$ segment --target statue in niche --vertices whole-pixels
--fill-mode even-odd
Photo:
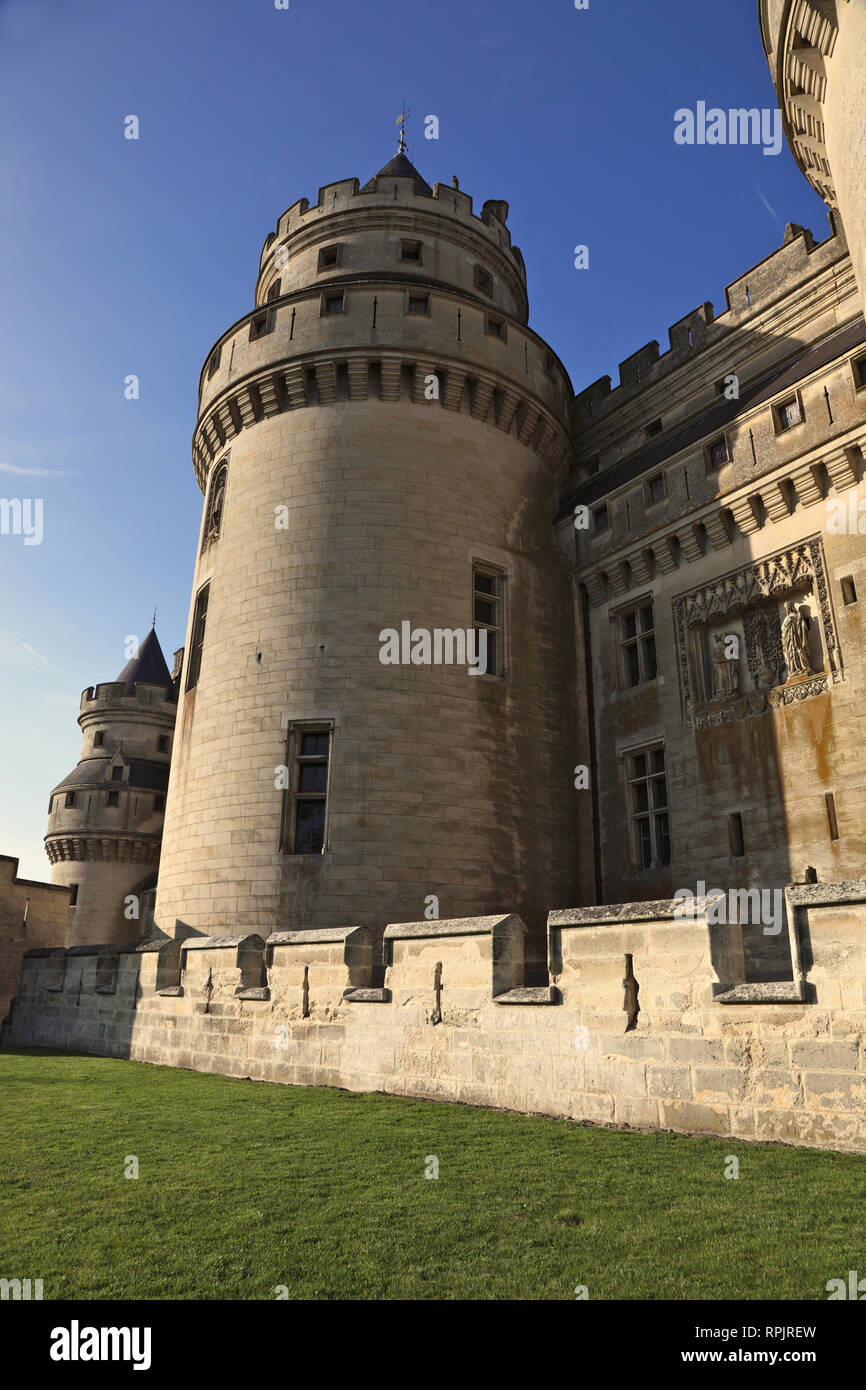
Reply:
[[[725,698],[739,694],[739,657],[732,648],[738,650],[739,642],[733,634],[718,634],[713,637],[713,698]]]
[[[806,621],[798,611],[794,602],[790,600],[785,603],[786,614],[781,627],[782,642],[788,673],[788,680],[798,676],[812,674],[808,646],[808,629]]]

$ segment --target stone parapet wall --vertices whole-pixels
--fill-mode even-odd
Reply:
[[[704,903],[693,921],[677,921],[675,901],[551,912],[549,922],[549,987],[522,987],[524,926],[518,917],[394,924],[386,929],[384,986],[372,985],[372,935],[363,928],[157,940],[136,946],[29,952],[3,1041],[5,1046],[50,1046],[269,1081],[442,1099],[614,1125],[708,1133],[866,1153],[866,881],[851,884],[794,886],[786,893],[795,977],[787,984],[748,985],[733,976],[739,957],[732,935],[707,926]]]

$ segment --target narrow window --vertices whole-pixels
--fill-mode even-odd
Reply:
[[[341,248],[340,244],[333,244],[329,246],[321,248],[318,255],[318,270],[320,271],[337,267],[339,265],[341,257]]]
[[[475,271],[475,284],[487,297],[491,296],[493,291],[493,278],[491,274],[481,266],[476,266]]]
[[[267,294],[266,302],[270,303],[276,300],[280,297],[281,281],[278,277],[270,287]]]
[[[76,796],[75,792],[67,792],[65,795],[65,808],[74,807],[76,802]]]
[[[645,427],[645,437],[650,438],[659,434],[662,432],[662,419],[657,419]]]
[[[853,361],[852,366],[856,390],[860,390],[866,388],[866,355]]]
[[[77,906],[79,885],[78,883],[69,884],[70,894],[68,906]]]
[[[408,313],[413,314],[421,314],[425,315],[430,313],[430,294],[410,294],[408,298]]]
[[[664,748],[656,747],[629,755],[626,761],[626,776],[629,792],[629,812],[631,823],[633,849],[637,866],[642,869],[667,866],[671,859],[671,850]]]
[[[413,240],[401,240],[400,259],[417,263],[421,263],[423,258],[423,247],[422,242]]]
[[[107,793],[106,804],[110,807],[117,807],[119,804],[119,793],[116,791],[110,791]]]
[[[619,616],[620,671],[622,684],[627,688],[657,679],[657,659],[653,606],[651,601]]]
[[[502,571],[476,561],[473,566],[473,625],[477,633],[486,632],[486,674],[498,676],[504,672],[504,637],[502,605],[504,575]],[[484,649],[480,644],[483,639],[477,638],[475,653],[479,660]]]
[[[294,726],[289,733],[290,788],[286,805],[286,832],[285,841],[288,852],[296,854],[314,854],[323,852],[326,844],[327,802],[331,740],[330,726]]]
[[[493,315],[488,314],[486,318],[486,333],[490,336],[496,337],[503,341],[507,341],[507,334],[506,325],[504,320]]]
[[[155,812],[162,812],[165,808],[165,795],[159,795],[154,798],[154,804],[153,808]]]
[[[664,499],[666,492],[664,474],[660,473],[646,481],[646,500],[648,505],[652,505]]]
[[[728,461],[728,451],[726,438],[721,436],[712,442],[707,447],[707,466],[710,471],[717,469],[724,465]]]
[[[123,781],[123,766],[115,766],[112,768],[111,779],[114,781]]]
[[[843,601],[844,605],[848,606],[857,602],[857,594],[854,580],[852,576],[848,576],[841,579],[841,586]]]
[[[217,539],[219,535],[224,507],[227,482],[228,462],[224,460],[215,468],[210,484],[208,494],[207,512],[204,529],[202,548],[210,542]]]
[[[825,800],[830,840],[834,841],[839,839],[839,835],[834,793],[830,792],[825,794]]]
[[[743,857],[745,853],[742,820],[741,813],[731,813],[728,817],[728,827],[730,851],[732,857]]]
[[[196,686],[198,682],[201,666],[203,647],[205,636],[209,590],[209,584],[204,586],[197,596],[191,636],[191,646],[186,687],[187,691]]]
[[[221,345],[215,349],[210,358],[208,368],[208,380],[213,376],[219,367],[221,356]]]
[[[168,751],[169,740],[167,735],[160,735],[157,740],[157,752],[164,752]]]
[[[595,533],[599,533],[608,530],[610,525],[608,505],[604,504],[594,510],[593,516]]]
[[[102,747],[104,744],[104,731],[98,729],[94,734],[94,747]]]

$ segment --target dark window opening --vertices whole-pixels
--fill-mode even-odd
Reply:
[[[65,808],[74,807],[76,803],[76,792],[67,792],[65,795]]]
[[[104,744],[104,731],[99,730],[94,733],[94,747],[102,747]]]
[[[188,691],[197,685],[200,673],[206,626],[209,590],[208,584],[197,595],[191,638],[191,646],[186,687]]]
[[[110,807],[117,807],[119,804],[119,793],[116,791],[109,791],[107,794],[106,804]]]
[[[731,813],[728,817],[728,825],[730,852],[732,857],[743,857],[745,854],[742,817],[741,813]]]
[[[290,732],[290,767],[291,789],[289,799],[288,850],[296,854],[322,853],[325,847],[327,799],[331,737],[330,729],[312,729],[296,728]]]
[[[852,576],[848,576],[841,579],[841,586],[843,601],[844,605],[848,606],[857,602],[857,595],[855,583]]]
[[[662,432],[662,420],[659,418],[645,427],[645,437],[650,438],[659,434]]]
[[[79,885],[80,884],[74,883],[69,885],[70,894],[68,906],[77,906]]]
[[[830,792],[825,794],[825,801],[830,839],[834,841],[839,839],[838,825],[834,793]]]
[[[318,269],[321,270],[337,267],[340,261],[340,244],[334,244],[320,249],[318,256]]]
[[[404,240],[401,242],[400,259],[411,262],[422,263],[423,247],[422,241]]]

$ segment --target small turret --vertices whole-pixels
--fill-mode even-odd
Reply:
[[[83,733],[79,764],[52,790],[45,844],[52,865],[51,882],[72,888],[67,930],[67,945],[122,942],[139,939],[152,917],[177,703],[176,687],[153,628],[115,680],[86,689],[82,695],[78,721]]]

